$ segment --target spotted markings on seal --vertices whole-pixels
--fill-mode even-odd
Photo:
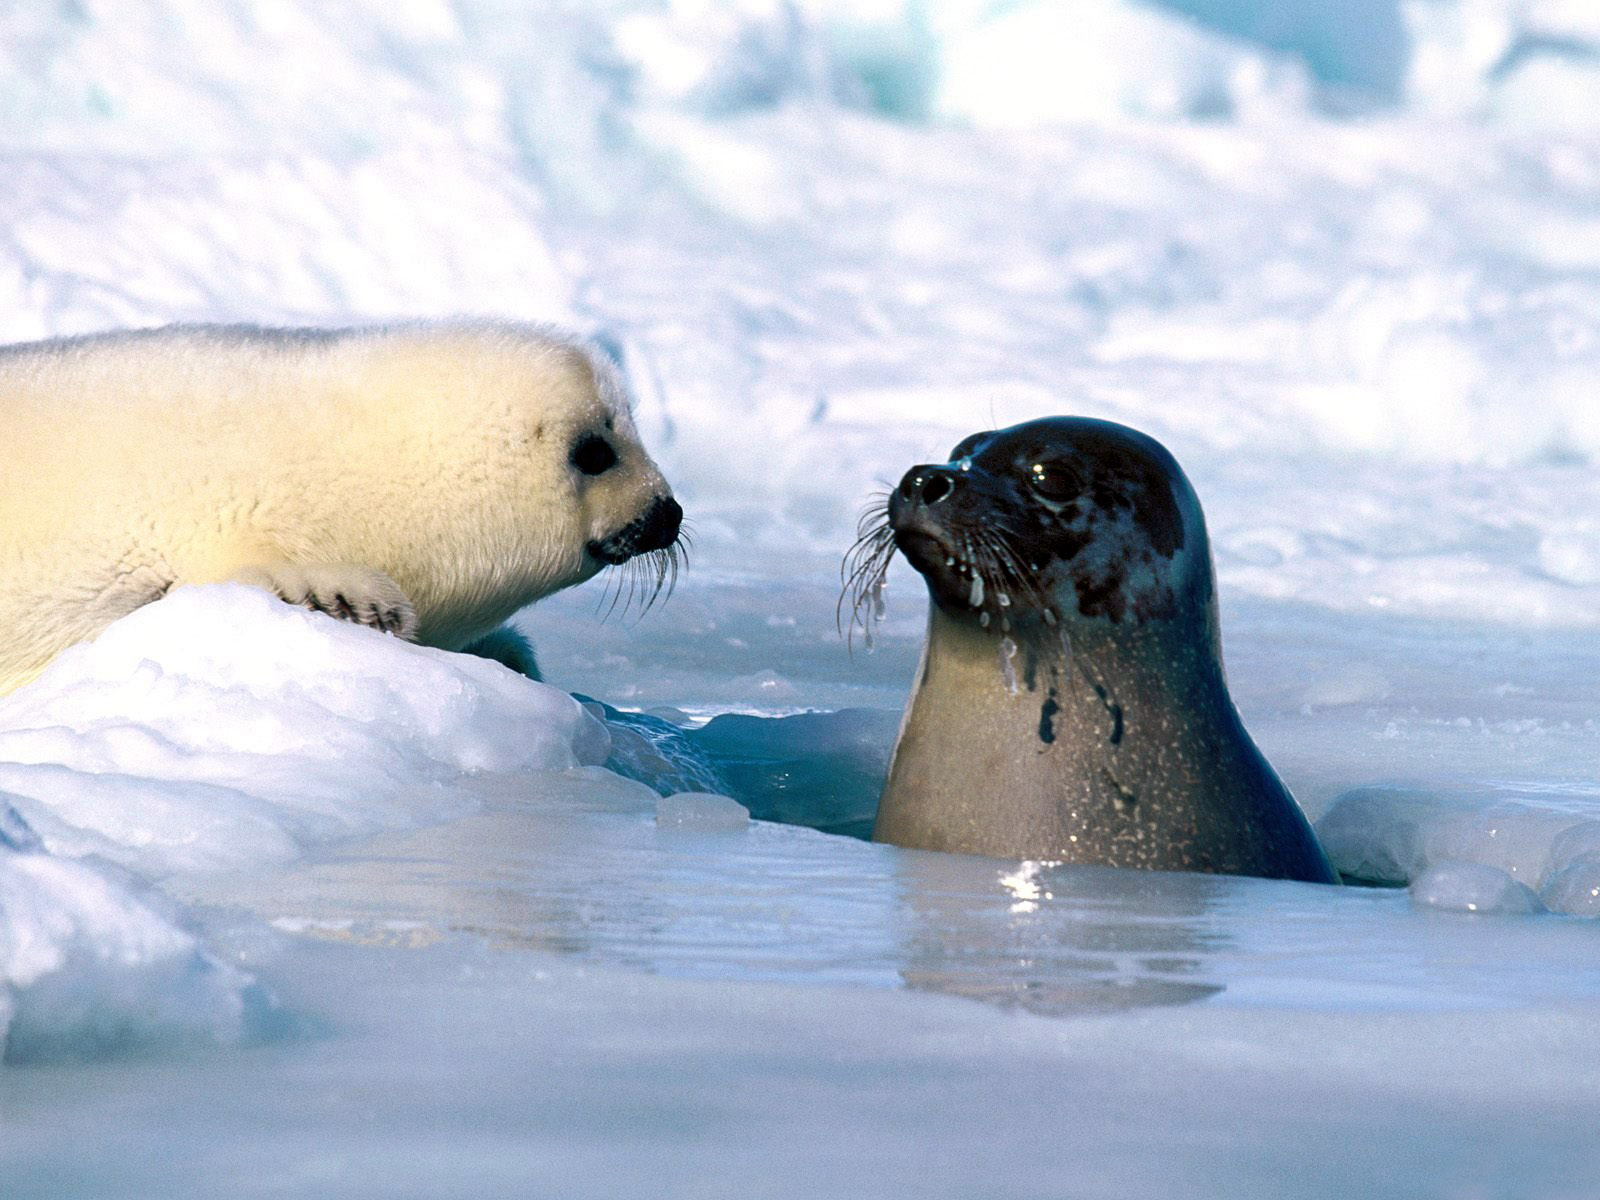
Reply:
[[[868,624],[891,556],[898,551],[924,576],[931,598],[928,639],[880,805],[874,838],[899,845],[1013,857],[1337,882],[1335,875],[1302,812],[1245,731],[1228,693],[1221,660],[1213,567],[1201,507],[1176,460],[1155,439],[1122,425],[1087,418],[1053,417],[968,437],[954,448],[947,463],[914,467],[864,522],[845,569],[852,617]]]

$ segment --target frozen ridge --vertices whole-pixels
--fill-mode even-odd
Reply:
[[[481,659],[418,647],[369,630],[333,623],[241,584],[179,590],[115,623],[96,640],[67,650],[37,681],[0,701],[0,786],[51,853],[100,856],[151,878],[290,860],[317,843],[453,816],[437,785],[471,772],[558,771],[604,760],[609,736],[571,697]]]

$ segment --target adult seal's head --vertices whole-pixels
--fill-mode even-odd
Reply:
[[[912,847],[1139,868],[1205,871],[1333,882],[1337,879],[1298,806],[1246,733],[1229,696],[1221,663],[1213,568],[1200,505],[1177,462],[1155,439],[1117,424],[1082,418],[1049,418],[966,438],[944,464],[913,467],[889,496],[882,524],[867,527],[852,562],[858,604],[880,584],[890,556],[898,549],[926,579],[931,599],[928,639],[877,816],[874,839]]]

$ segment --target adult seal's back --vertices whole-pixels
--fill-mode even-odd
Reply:
[[[1081,418],[1048,418],[970,437],[955,447],[947,464],[914,467],[889,497],[886,523],[867,531],[853,558],[858,598],[878,584],[895,548],[926,578],[931,598],[928,638],[877,816],[874,839],[904,846],[1022,858],[1336,882],[1336,876],[1301,810],[1247,734],[1231,700],[1222,667],[1213,569],[1200,505],[1175,459],[1151,437],[1113,423]]]

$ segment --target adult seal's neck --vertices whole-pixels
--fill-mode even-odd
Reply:
[[[1039,753],[1060,743],[1087,751],[1102,747],[1107,755],[1120,750],[1128,738],[1130,721],[1168,710],[1214,714],[1217,719],[1237,724],[1210,629],[1195,629],[1204,618],[1190,614],[1135,624],[1096,620],[1060,624],[1025,618],[1000,629],[985,626],[968,613],[952,614],[936,602],[931,607],[919,688],[911,706],[913,710],[947,689],[959,693],[974,719],[979,705],[1005,712],[1005,730],[1028,728],[1038,745],[1027,747]],[[965,723],[968,728],[999,722],[973,719]]]
[[[1121,622],[1099,619],[1051,625],[1036,618],[1007,630],[986,627],[967,613],[953,615],[934,602],[916,689],[907,710],[880,807],[873,838],[906,846],[1026,858],[1330,880],[1333,874],[1303,817],[1242,726],[1226,690],[1211,609],[1183,606],[1168,619]]]

